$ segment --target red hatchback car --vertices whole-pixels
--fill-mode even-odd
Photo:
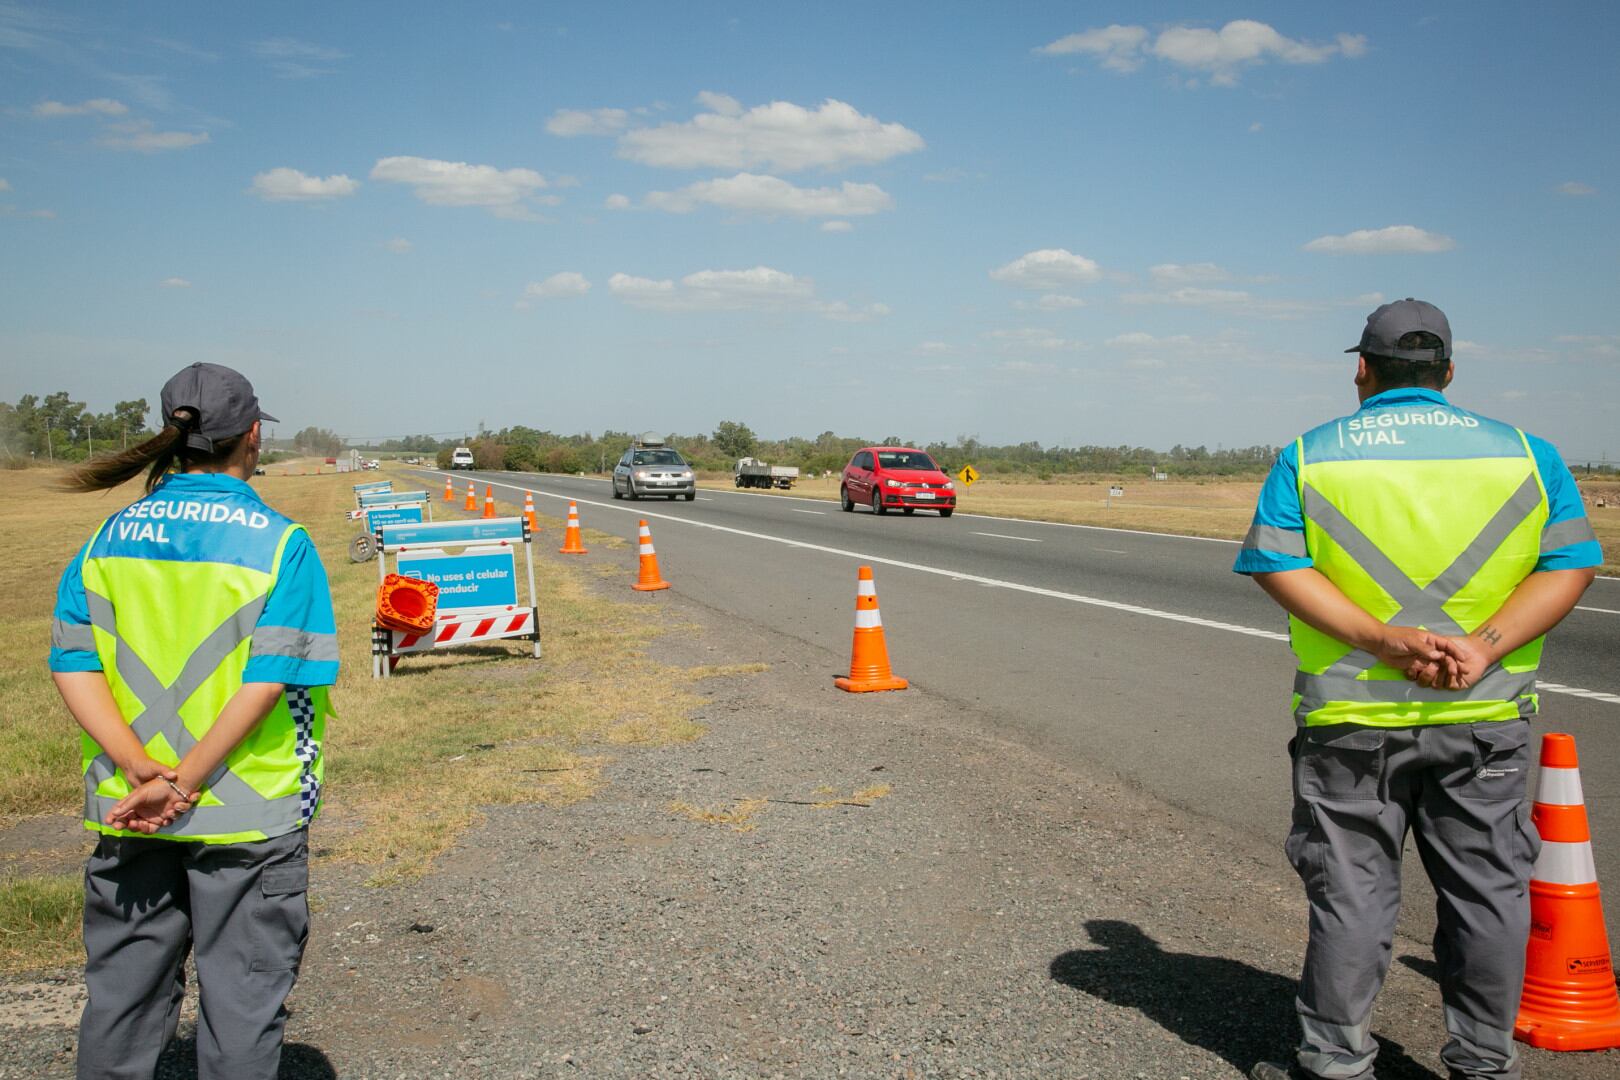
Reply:
[[[857,503],[869,505],[875,513],[882,514],[896,507],[909,515],[919,508],[937,511],[941,517],[950,517],[956,507],[954,484],[927,453],[912,448],[883,446],[865,448],[856,452],[842,472],[840,499],[842,510],[851,512]]]

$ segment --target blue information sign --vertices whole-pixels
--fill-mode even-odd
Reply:
[[[401,575],[431,582],[439,586],[438,608],[444,610],[514,606],[518,603],[514,551],[508,549],[500,552],[416,557],[406,554],[399,559],[398,570]]]
[[[427,493],[423,491],[403,492],[394,492],[390,490],[383,490],[374,492],[361,492],[358,497],[360,507],[367,507],[382,504],[424,502],[428,501]]]
[[[390,506],[371,507],[366,511],[369,529],[373,531],[386,525],[407,524],[420,524],[423,519],[423,509],[422,505],[398,506]]]
[[[502,540],[521,541],[523,537],[523,522],[521,518],[498,518],[461,521],[389,526],[384,528],[382,537],[384,545],[391,549],[407,545],[415,547],[426,546],[463,545]]]

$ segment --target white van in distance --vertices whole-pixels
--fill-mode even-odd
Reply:
[[[474,468],[474,457],[472,451],[466,447],[458,447],[453,450],[450,461],[450,470],[456,470],[461,469],[470,470]]]

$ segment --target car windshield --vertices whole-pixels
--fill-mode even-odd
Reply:
[[[684,466],[685,462],[676,451],[669,449],[636,451],[633,456],[632,464],[636,466]]]
[[[885,469],[938,471],[938,466],[927,454],[915,451],[880,451],[877,456],[880,466]]]

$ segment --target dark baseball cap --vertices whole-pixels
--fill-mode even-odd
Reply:
[[[242,374],[226,366],[199,362],[181,370],[168,380],[161,392],[161,408],[164,421],[168,423],[179,409],[191,409],[197,416],[196,427],[187,435],[187,446],[206,452],[214,452],[216,440],[231,438],[247,431],[259,420],[276,422],[276,418],[262,411],[251,384]]]
[[[1448,320],[1442,311],[1432,304],[1410,298],[1384,304],[1369,315],[1360,342],[1344,352],[1367,354],[1411,361],[1448,361],[1452,354],[1452,338]],[[1399,341],[1403,336],[1418,331],[1434,334],[1441,342],[1440,348],[1400,348]]]

